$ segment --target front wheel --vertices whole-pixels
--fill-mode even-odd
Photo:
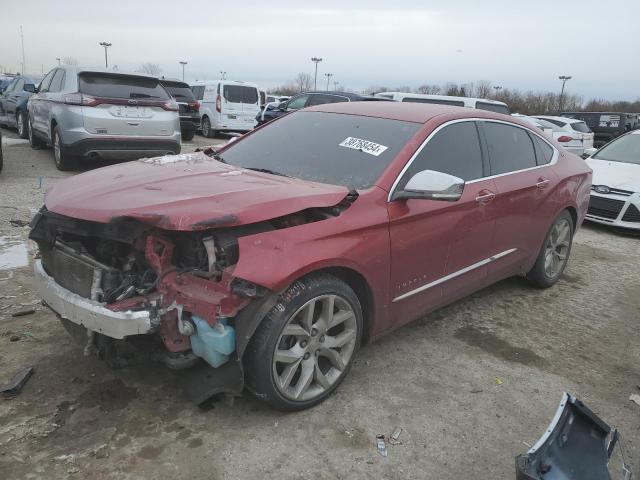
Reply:
[[[28,135],[27,118],[25,114],[21,111],[19,111],[16,116],[16,125],[19,136],[23,139],[27,139]]]
[[[277,304],[262,322],[251,341],[244,358],[249,388],[257,397],[277,409],[287,411],[301,410],[316,405],[328,397],[338,386],[347,374],[360,344],[363,323],[361,306],[357,297],[350,287],[332,275],[321,274],[309,276],[297,281],[282,294]]]
[[[555,284],[563,273],[568,261],[572,244],[574,228],[573,223],[573,219],[569,212],[565,210],[556,218],[548,232],[533,268],[527,273],[526,278],[535,286],[539,288],[547,288]]]

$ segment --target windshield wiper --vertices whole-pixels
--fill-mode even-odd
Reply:
[[[218,161],[222,163],[227,163],[223,158],[222,156],[217,153],[214,153],[211,157]]]
[[[280,172],[274,171],[270,169],[265,168],[245,167],[244,166],[245,169],[264,173],[291,178],[291,176]]]

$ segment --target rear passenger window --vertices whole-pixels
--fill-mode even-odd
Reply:
[[[491,175],[495,175],[530,168],[537,166],[533,143],[527,132],[521,128],[508,125],[490,122],[484,122],[484,129],[490,158],[491,170]]]
[[[474,122],[462,122],[445,127],[432,138],[428,142],[416,157],[399,184],[399,188],[403,188],[412,176],[423,170],[432,170],[453,175],[467,181],[483,178],[483,165],[482,156],[477,128]]]
[[[550,163],[553,157],[554,151],[552,147],[543,140],[536,135],[530,134],[531,138],[533,139],[537,160],[537,164],[542,165]]]

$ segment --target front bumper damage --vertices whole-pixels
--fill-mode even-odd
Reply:
[[[617,443],[621,440],[617,430],[611,431],[611,427],[602,420],[578,399],[564,392],[559,406],[549,426],[543,435],[528,452],[516,457],[516,480],[608,480],[612,478],[608,466]],[[621,449],[622,463],[622,473],[624,480],[631,480],[632,476],[631,469],[626,463]]]

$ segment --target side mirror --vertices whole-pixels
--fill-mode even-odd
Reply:
[[[456,201],[461,198],[464,188],[465,182],[463,179],[441,172],[429,170],[425,170],[415,174],[407,183],[403,190],[396,191],[392,196],[391,200],[402,199],[425,199],[445,201]]]
[[[588,148],[584,150],[584,155],[588,157],[590,157],[596,154],[598,150],[599,149],[595,148],[591,147],[593,148]]]

